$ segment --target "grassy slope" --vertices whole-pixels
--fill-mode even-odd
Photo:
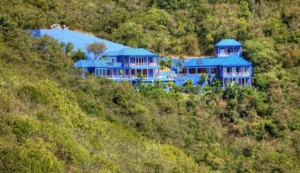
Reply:
[[[72,62],[69,60],[62,60],[62,63],[53,67],[53,62],[50,62],[50,67],[43,63],[39,63],[41,59],[35,59],[40,53],[28,50],[23,56],[19,54],[19,50],[7,47],[6,43],[1,42],[1,55],[6,57],[0,60],[0,80],[0,126],[1,128],[0,145],[1,160],[0,165],[0,172],[152,172],[156,170],[166,172],[178,171],[189,172],[195,172],[200,171],[200,167],[195,163],[193,159],[184,154],[181,150],[171,145],[163,144],[158,144],[145,138],[139,134],[118,124],[111,122],[102,120],[98,117],[88,115],[82,111],[77,102],[77,96],[70,90],[58,83],[57,73],[64,73],[62,69],[69,69]],[[31,44],[35,44],[34,39],[27,38]],[[58,53],[59,58],[69,58]],[[44,70],[48,68],[54,68],[56,70],[50,71]],[[62,72],[56,69],[61,67]],[[63,64],[69,64],[66,68]],[[20,42],[17,46],[25,42]],[[27,37],[25,34],[20,35]],[[71,75],[66,73],[66,76]]]

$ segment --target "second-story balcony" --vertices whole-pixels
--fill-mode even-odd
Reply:
[[[233,55],[235,55],[239,56],[240,54],[240,52],[236,52],[228,53],[222,52],[224,53],[220,53],[216,56],[221,57],[225,57]]]
[[[223,73],[223,76],[250,76],[250,72],[234,72],[232,73]]]
[[[155,66],[159,65],[155,62],[151,63],[125,63],[125,66],[132,66],[130,67],[139,66]]]

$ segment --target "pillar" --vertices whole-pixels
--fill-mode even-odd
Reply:
[[[149,59],[150,58],[146,57],[146,65],[149,65]]]

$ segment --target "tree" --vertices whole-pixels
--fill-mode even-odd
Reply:
[[[88,52],[91,53],[91,51],[94,55],[94,59],[97,59],[100,55],[106,51],[106,49],[107,49],[105,44],[101,43],[94,42],[94,43],[89,44],[87,47]]]
[[[84,52],[82,52],[80,48],[79,48],[77,52],[76,51],[72,57],[72,60],[76,62],[77,61],[82,59],[86,59],[86,56]]]
[[[186,53],[188,55],[190,55],[199,56],[200,54],[198,39],[196,35],[194,34],[192,34],[185,37]]]
[[[3,31],[5,33],[9,31],[10,30],[11,30],[15,29],[17,25],[11,18],[8,14],[0,14],[0,31]]]
[[[272,41],[270,41],[264,40],[260,38],[260,39],[247,40],[244,45],[245,46],[244,50],[244,54],[247,59],[251,61],[254,67],[254,73],[269,72],[275,65],[279,56],[278,52],[275,49]]]
[[[65,52],[68,56],[68,54],[73,52],[74,46],[74,44],[72,43],[67,43],[69,44],[66,44],[65,48]]]
[[[209,80],[209,79],[208,75],[204,74],[200,74],[200,83],[203,84]]]

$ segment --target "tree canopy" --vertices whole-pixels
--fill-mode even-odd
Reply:
[[[94,55],[94,59],[100,58],[98,57],[106,51],[106,49],[107,49],[105,44],[101,43],[94,42],[94,43],[89,44],[87,47],[87,49],[89,53],[93,53]]]

